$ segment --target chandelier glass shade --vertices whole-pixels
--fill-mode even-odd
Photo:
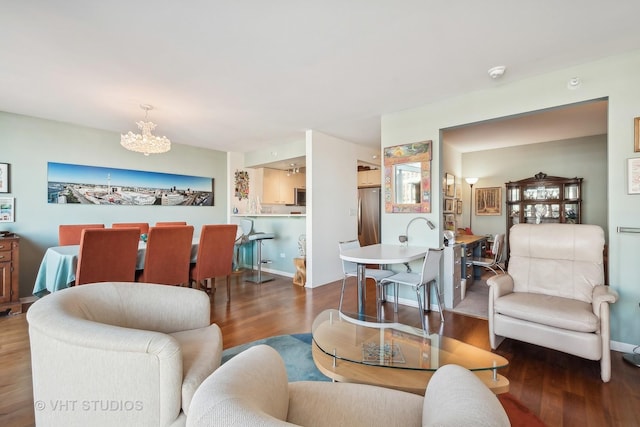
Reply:
[[[121,134],[121,145],[125,148],[131,151],[143,153],[146,157],[150,154],[158,154],[168,152],[171,148],[171,143],[169,139],[164,136],[156,136],[151,133],[158,126],[154,123],[149,121],[137,121],[136,123],[142,134],[137,134],[130,131],[126,134]],[[145,112],[145,120],[146,120],[149,111],[154,107],[144,104],[140,106]]]

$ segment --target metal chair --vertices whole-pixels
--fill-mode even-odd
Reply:
[[[215,277],[226,276],[227,297],[230,301],[230,284],[233,261],[234,245],[237,229],[237,224],[217,224],[215,225],[206,225],[202,226],[199,243],[196,262],[191,265],[189,277],[191,282],[196,282],[199,290],[204,281],[209,281],[209,286],[204,282],[204,288],[206,292],[210,288],[211,295],[215,292]]]
[[[384,290],[381,286],[381,280],[394,274],[394,272],[390,270],[369,268],[365,268],[365,277],[375,280],[376,286],[376,298],[378,317],[380,317],[380,310],[381,304],[385,299]],[[342,288],[339,305],[339,311],[342,312],[343,299],[344,295],[346,280],[349,277],[357,277],[357,267],[356,263],[342,260],[343,276]],[[360,246],[359,240],[354,240],[339,242],[339,249],[340,253],[350,249],[359,248]]]
[[[397,313],[398,307],[398,292],[400,284],[410,286],[414,288],[416,293],[419,311],[423,330],[427,331],[424,313],[424,297],[430,294],[432,288],[434,288],[441,320],[444,323],[444,318],[439,290],[435,280],[438,277],[440,269],[440,262],[444,248],[430,248],[424,259],[422,269],[420,274],[408,272],[398,273],[386,278],[382,279],[381,286],[387,286],[394,283],[395,301],[394,309]]]
[[[275,239],[275,234],[268,232],[255,232],[253,228],[253,220],[249,219],[241,219],[241,226],[243,234],[238,240],[240,244],[257,242],[257,248],[256,252],[257,260],[257,273],[245,278],[245,281],[256,283],[258,284],[273,280],[273,277],[262,274],[262,264],[270,261],[262,261],[262,244],[263,240],[271,239]],[[253,260],[252,262],[252,271],[253,269]]]
[[[79,245],[81,241],[82,232],[84,229],[95,228],[105,228],[105,224],[64,224],[59,226],[59,246]]]
[[[502,271],[503,275],[506,272],[500,264],[502,256],[504,240],[504,234],[496,234],[494,238],[493,244],[491,250],[493,257],[475,257],[471,258],[471,262],[473,266],[481,267],[486,268],[490,270],[496,275],[498,275],[496,268]]]
[[[85,229],[82,233],[75,280],[75,285],[100,282],[133,282],[135,278],[139,236],[138,230],[134,228],[120,229],[97,229]]]

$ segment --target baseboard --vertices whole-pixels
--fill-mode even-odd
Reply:
[[[624,353],[632,353],[633,351],[637,346],[637,345],[625,343],[614,341],[610,341],[610,346],[611,350]]]

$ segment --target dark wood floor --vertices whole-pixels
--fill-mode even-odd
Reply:
[[[511,340],[505,340],[496,352],[510,360],[509,366],[499,372],[510,380],[510,393],[519,399],[548,425],[561,427],[578,426],[640,426],[640,370],[622,361],[621,354],[612,352],[612,380],[605,385],[600,379],[599,363]],[[242,281],[239,275],[232,280],[231,300],[227,302],[226,287],[223,280],[219,280],[217,293],[212,299],[212,320],[222,328],[225,348],[274,335],[309,332],[315,315],[328,308],[337,308],[341,282],[336,282],[313,290],[293,285],[290,278],[282,278],[259,285]],[[0,318],[0,426],[13,427],[34,426],[34,419],[28,335],[25,314]],[[437,313],[427,314],[431,332],[439,332],[484,349],[489,350],[487,321],[446,311],[443,326]],[[416,308],[400,306],[399,314],[394,315],[391,304],[387,304],[385,317],[420,328],[420,320]],[[352,280],[345,297],[345,310],[356,310],[355,285]],[[367,313],[375,314],[375,291],[371,282],[368,286]]]

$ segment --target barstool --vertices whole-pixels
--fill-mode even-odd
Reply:
[[[243,241],[252,242],[257,242],[257,273],[243,279],[246,281],[260,284],[269,281],[274,280],[274,278],[270,276],[262,274],[262,266],[263,262],[261,252],[262,244],[263,240],[276,238],[274,233],[258,232],[253,231],[253,221],[249,219],[241,219],[241,227],[243,231]],[[252,263],[252,271],[253,269],[253,261]]]

